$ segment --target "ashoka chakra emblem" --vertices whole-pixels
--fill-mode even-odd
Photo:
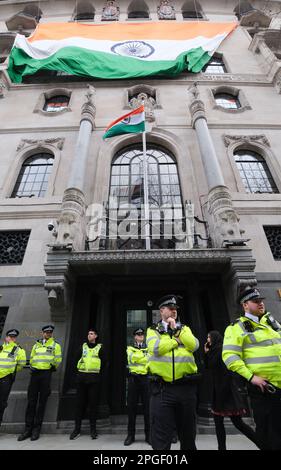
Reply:
[[[155,49],[149,44],[143,41],[125,41],[125,42],[114,44],[116,45],[112,46],[111,51],[118,55],[134,57],[142,58],[146,58],[152,55],[155,51]]]

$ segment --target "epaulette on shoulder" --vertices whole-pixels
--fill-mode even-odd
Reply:
[[[240,318],[239,316],[238,318],[236,318],[233,322],[232,321],[230,325],[233,326],[237,323],[239,322]]]
[[[156,329],[158,325],[157,323],[153,323],[149,328],[150,328],[154,330],[156,330]]]

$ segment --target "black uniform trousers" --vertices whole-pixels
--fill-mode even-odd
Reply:
[[[0,378],[0,425],[1,425],[5,408],[6,408],[8,403],[8,399],[12,386],[14,379],[14,374],[10,374],[2,378]]]
[[[98,407],[100,387],[100,381],[79,381],[76,386],[76,402],[75,425],[76,429],[80,430],[82,420],[84,415],[88,406],[89,414],[89,418],[91,430],[96,430],[97,409]]]
[[[149,439],[150,435],[149,410],[149,385],[147,375],[137,374],[130,374],[128,380],[128,393],[127,397],[128,413],[128,435],[135,436],[135,432],[137,409],[140,397],[143,406],[144,420],[144,429],[146,438]]]
[[[31,377],[28,389],[28,393],[27,395],[28,401],[25,418],[26,429],[31,430],[34,428],[39,428],[40,430],[43,420],[46,406],[48,398],[51,392],[50,384],[51,380],[52,372],[51,370],[31,370]]]
[[[281,450],[281,389],[278,389],[277,393],[273,394],[266,392],[261,392],[257,386],[250,385],[249,392],[254,419],[256,426],[256,435],[259,442],[261,450]]]
[[[170,450],[173,437],[176,429],[180,443],[180,449],[185,451],[188,450],[196,450],[195,440],[196,434],[196,418],[197,386],[193,383],[172,384],[163,382],[151,382],[150,412],[151,442],[153,450]]]

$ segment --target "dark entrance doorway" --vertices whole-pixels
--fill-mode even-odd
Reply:
[[[203,347],[208,331],[212,329],[216,329],[223,332],[229,320],[225,302],[220,274],[208,273],[189,273],[182,275],[165,276],[158,273],[157,276],[148,275],[144,276],[114,276],[83,278],[77,282],[75,301],[70,330],[69,344],[63,391],[59,412],[59,420],[73,419],[74,407],[75,379],[75,365],[73,361],[74,353],[85,340],[88,328],[92,325],[96,327],[100,333],[100,339],[104,346],[107,365],[105,374],[101,400],[102,416],[126,413],[126,385],[127,369],[126,346],[132,339],[132,332],[136,327],[141,326],[145,328],[154,321],[159,320],[159,313],[156,307],[157,300],[162,296],[170,293],[182,296],[181,307],[179,314],[181,322],[190,326],[193,332],[200,342],[200,349],[194,354],[199,370],[204,370],[204,358]],[[209,391],[208,379],[206,374],[199,391],[199,415],[208,416]]]

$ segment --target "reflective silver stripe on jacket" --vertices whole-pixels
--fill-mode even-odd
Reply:
[[[258,357],[245,359],[244,362],[247,364],[258,364],[274,362],[280,362],[280,357],[278,356],[269,356],[265,357]]]
[[[143,364],[139,364],[139,363],[132,362],[132,359],[131,359],[134,353],[135,352],[131,352],[129,356],[128,363],[129,363],[128,366],[131,367],[138,367],[143,366]]]
[[[275,338],[274,338],[270,340],[265,340],[258,342],[257,342],[253,344],[248,344],[244,346],[244,349],[254,348],[262,346],[269,346],[275,344],[279,344],[281,343],[281,339]]]
[[[153,336],[149,338],[148,338],[146,342],[147,344],[151,341],[155,339],[158,339],[160,337],[158,336]]]
[[[10,369],[11,367],[11,365],[2,365],[1,364],[0,369]]]
[[[198,339],[196,337],[195,339],[195,347],[194,351],[196,351],[199,347],[200,344]]]
[[[46,359],[33,359],[31,360],[32,364],[35,363],[50,363],[50,360]]]
[[[149,359],[150,362],[168,362],[168,363],[173,361],[173,358],[171,357],[157,356],[151,356]],[[195,363],[194,358],[190,357],[174,357],[174,362],[177,363]]]
[[[1,358],[0,363],[5,362],[16,362],[14,357],[9,357],[11,358]]]
[[[230,356],[224,361],[226,365],[228,365],[238,360],[240,361],[242,359],[237,355],[232,355]]]
[[[228,345],[224,345],[223,347],[223,351],[229,351],[227,350],[234,351],[242,352],[242,347],[240,346],[229,344]]]

